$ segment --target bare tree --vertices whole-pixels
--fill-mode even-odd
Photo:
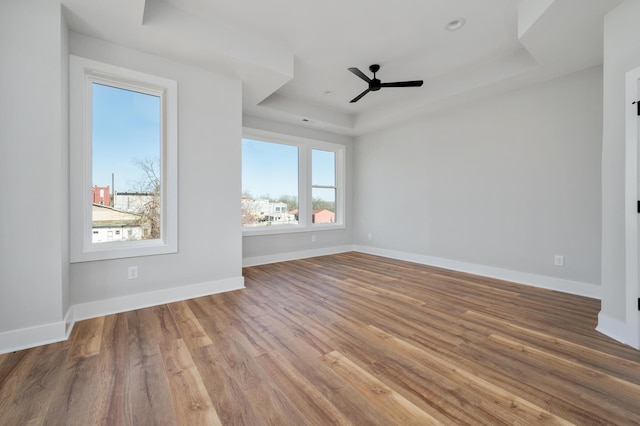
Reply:
[[[254,224],[254,223],[258,222],[259,216],[256,214],[255,201],[252,196],[248,191],[244,190],[242,193],[241,203],[242,221],[242,225]]]
[[[133,160],[134,164],[140,169],[141,175],[140,180],[136,183],[137,191],[145,195],[144,200],[141,204],[137,213],[141,216],[140,225],[143,229],[143,239],[156,239],[160,238],[160,229],[161,222],[160,218],[161,206],[161,177],[160,162],[159,158],[149,158],[145,159],[137,159]]]
[[[289,212],[295,209],[298,209],[298,198],[297,196],[287,195],[282,195],[277,199],[271,201],[278,202],[279,202],[287,204],[287,208]]]
[[[331,201],[326,201],[319,198],[313,198],[312,203],[312,209],[315,210],[328,210],[332,212],[335,212],[335,202]]]

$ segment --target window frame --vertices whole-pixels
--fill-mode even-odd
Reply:
[[[346,149],[345,145],[317,140],[244,127],[242,138],[272,143],[297,146],[298,150],[298,203],[299,217],[298,224],[291,224],[263,227],[245,227],[241,225],[243,236],[251,236],[334,230],[346,228]],[[314,149],[335,152],[335,159],[336,221],[332,223],[312,223],[312,153]]]
[[[337,196],[338,192],[337,179],[337,165],[338,167],[337,153],[331,150],[321,149],[317,147],[310,147],[311,163],[311,178],[310,183],[311,197],[311,201],[312,225],[314,226],[323,224],[321,223],[313,223],[313,195],[314,189],[332,189],[334,193],[336,208],[334,214],[337,219],[339,219],[338,214],[338,201]],[[330,152],[334,153],[334,185],[324,185],[314,184],[313,177],[313,151],[317,151]],[[329,222],[334,224],[335,222]]]
[[[70,54],[70,259],[72,263],[173,253],[178,252],[177,191],[178,142],[177,95],[177,81],[104,63]],[[92,238],[92,111],[92,83],[105,84],[112,87],[161,96],[161,137],[160,156],[161,168],[160,219],[161,225],[160,239],[93,243]]]

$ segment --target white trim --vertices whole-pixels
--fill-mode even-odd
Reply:
[[[283,234],[324,231],[333,231],[341,229],[346,229],[345,225],[330,223],[323,223],[321,224],[313,224],[313,227],[300,228],[295,225],[275,225],[261,228],[257,227],[254,229],[249,230],[243,227],[243,237],[250,237],[266,235]]]
[[[640,67],[626,73],[626,135],[625,158],[625,225],[626,245],[625,249],[626,257],[626,287],[625,298],[626,304],[625,327],[627,331],[627,344],[640,350],[640,314],[638,310],[637,301],[640,296],[640,266],[638,260],[640,255],[639,224],[640,216],[637,211],[637,203],[640,198],[640,190],[638,183],[640,178],[639,167],[639,133],[640,119],[637,114],[637,106],[631,103],[640,100]]]
[[[619,342],[624,344],[628,344],[627,335],[628,335],[625,323],[619,320],[610,317],[600,312],[598,316],[598,324],[595,330]]]
[[[245,288],[243,277],[235,277],[226,279],[183,286],[103,300],[78,304],[74,306],[74,317],[76,321],[107,315],[130,311],[143,308],[220,293],[237,290]]]
[[[267,227],[242,227],[243,236],[266,235],[286,233],[343,229],[346,225],[346,146],[342,144],[256,129],[243,126],[243,139],[247,139],[276,144],[296,146],[298,150],[298,201],[299,217],[298,224],[292,225],[279,225]],[[336,210],[335,214],[336,222],[328,224],[311,224],[312,196],[312,153],[313,149],[327,151],[335,153],[335,169]]]
[[[76,56],[70,54],[70,224],[70,258],[72,263],[79,262],[173,253],[178,252],[177,188],[178,146],[178,85],[176,81]],[[138,88],[145,93],[161,95],[162,113],[161,145],[160,149],[162,182],[161,189],[161,240],[128,241],[111,243],[92,243],[91,222],[91,188],[93,184],[91,176],[92,159],[91,146],[91,125],[88,119],[91,115],[91,91],[93,81],[130,90]]]
[[[59,321],[57,322],[18,329],[0,333],[0,354],[7,353],[30,348],[37,346],[63,341],[68,338],[65,325],[65,321]]]
[[[282,253],[270,255],[243,258],[242,266],[247,267],[294,260],[309,258],[327,255],[343,253],[353,251],[353,247],[349,245],[345,246],[340,246],[317,249],[301,251]]]
[[[149,307],[199,297],[241,289],[245,288],[244,283],[244,278],[240,276],[216,281],[207,282],[137,294],[116,298],[79,304],[71,306],[62,321],[15,330],[0,333],[0,354],[31,348],[38,346],[67,340],[76,321]]]
[[[558,278],[482,265],[435,257],[378,248],[369,246],[355,245],[354,251],[401,260],[463,272],[518,283],[597,299],[601,299],[601,287],[597,285]]]

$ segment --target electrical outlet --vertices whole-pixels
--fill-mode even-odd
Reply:
[[[138,277],[138,267],[136,266],[130,266],[132,267],[128,267],[128,279],[130,280],[139,278]]]
[[[564,266],[564,256],[560,255],[555,255],[554,258],[554,264],[557,266]]]
[[[313,235],[311,237],[311,242],[316,242],[316,237],[317,236]]]
[[[373,236],[370,232],[367,236],[368,240],[372,240],[373,238]]]

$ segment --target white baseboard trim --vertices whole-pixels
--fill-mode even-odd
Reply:
[[[74,305],[74,320],[76,321],[129,311],[184,300],[241,289],[245,288],[243,276],[221,280],[201,283],[126,296],[115,298],[84,303]]]
[[[30,348],[37,346],[63,341],[68,338],[65,328],[65,320],[57,322],[18,329],[0,333],[0,354],[7,353]]]
[[[353,246],[349,245],[345,246],[339,246],[310,250],[282,253],[271,255],[243,258],[242,266],[247,267],[280,262],[295,260],[314,257],[335,254],[353,251]]]
[[[367,246],[355,245],[352,250],[364,253],[401,260],[473,274],[553,290],[601,300],[601,287],[597,285],[528,273],[481,265],[441,258],[390,250]]]
[[[38,346],[67,340],[76,321],[138,309],[183,300],[245,288],[244,283],[244,278],[242,276],[232,278],[137,294],[116,298],[78,304],[71,306],[65,315],[62,321],[0,333],[0,354],[31,348]]]
[[[622,321],[612,318],[601,311],[598,316],[598,324],[595,330],[621,343],[628,345],[627,340],[628,342],[627,336],[628,332],[626,324]]]

